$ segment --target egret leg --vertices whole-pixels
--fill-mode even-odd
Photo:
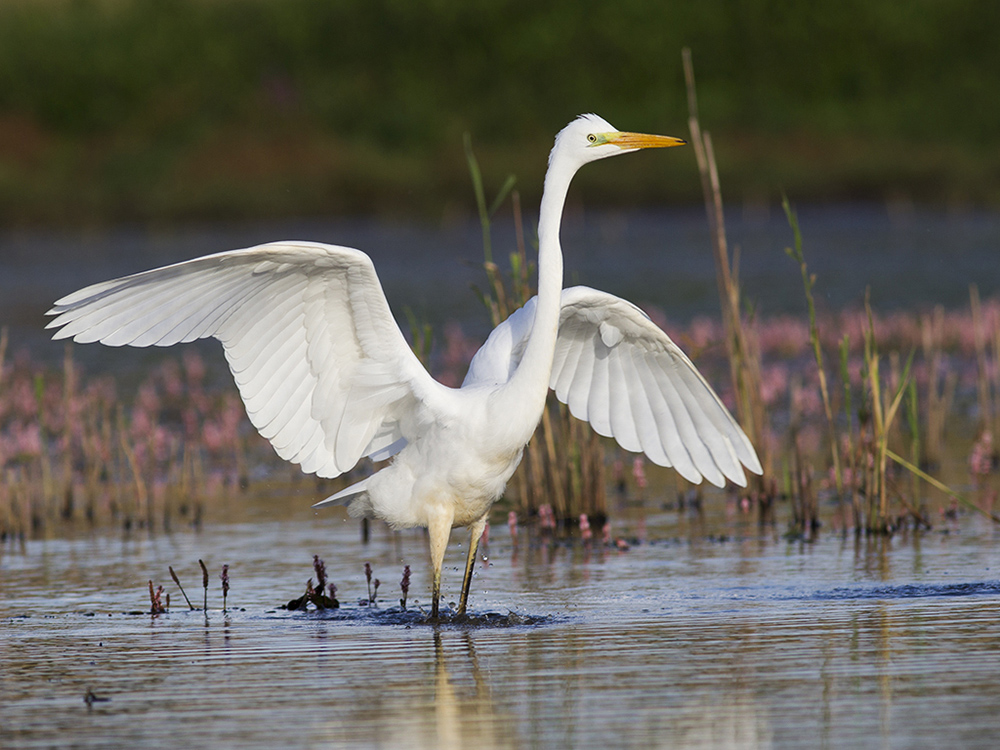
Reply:
[[[465,614],[479,544],[485,528],[487,520],[487,514],[470,525],[470,540],[465,572],[458,611],[459,615]]]
[[[429,514],[428,523],[429,540],[432,569],[432,601],[431,618],[436,619],[439,615],[439,608],[441,581],[441,574],[444,556],[452,526],[453,514],[442,510]]]

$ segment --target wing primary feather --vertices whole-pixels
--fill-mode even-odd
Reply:
[[[607,437],[612,437],[610,418],[609,367],[607,350],[595,332],[593,337],[595,353],[593,372],[588,399],[588,406],[587,410],[589,422],[598,434]]]
[[[570,334],[568,335],[562,324],[560,324],[553,356],[553,361],[550,380],[550,388],[557,390],[555,385],[567,362],[570,358],[573,352],[573,346],[576,342],[575,337]]]
[[[225,300],[228,284],[217,285],[206,283],[192,287],[184,286],[176,290],[176,294],[170,298],[169,306],[174,312],[157,320],[149,321],[151,325],[144,331],[136,330],[130,333],[127,327],[122,327],[117,335],[126,337],[125,343],[135,346],[168,346],[181,342],[191,329],[195,328],[211,315],[212,309],[206,313],[203,309],[205,301],[214,309]],[[204,295],[210,289],[213,295],[206,300]],[[228,281],[223,277],[222,282]],[[159,308],[155,312],[160,313]]]
[[[627,366],[623,363],[623,370],[629,381],[630,404],[634,421],[643,452],[654,463],[662,466],[670,464],[661,441],[659,431],[654,417],[650,397],[646,390],[639,361],[643,355],[633,345],[622,351],[623,361],[627,356]]]
[[[555,392],[560,401],[566,403],[568,390],[574,379],[587,342],[576,337],[567,337],[565,347],[567,351],[559,371],[553,370],[550,386]]]
[[[724,486],[724,477],[717,466],[711,453],[699,433],[692,415],[678,390],[672,365],[668,365],[668,369],[664,369],[663,365],[655,356],[646,358],[656,380],[661,385],[661,390],[674,418],[678,432],[697,470],[711,483],[719,487]]]
[[[97,341],[113,346],[130,344],[130,331],[140,334],[144,332],[143,326],[149,327],[161,318],[157,315],[166,303],[173,310],[172,302],[176,297],[179,289],[190,283],[190,279],[169,277],[158,283],[147,282],[148,286],[126,279],[120,284],[108,287],[99,294],[81,298],[70,307],[52,308],[60,313],[58,317],[49,323],[49,327],[63,326],[55,336],[59,338],[71,338],[81,343],[91,343]]]
[[[645,354],[636,358],[636,366],[645,384],[645,391],[649,397],[653,415],[664,451],[673,467],[687,480],[693,483],[700,483],[703,477],[697,469],[679,428],[673,410],[664,393],[664,389],[650,366],[649,355]]]
[[[622,362],[622,348],[616,345],[608,353],[609,381],[609,414],[612,434],[618,443],[626,450],[637,453],[642,451],[642,446],[637,433],[632,411],[631,400],[629,389],[630,384]],[[613,328],[609,327],[610,330],[618,330]]]
[[[729,412],[711,387],[682,353],[683,361],[688,367],[679,366],[683,381],[701,406],[701,411],[720,433],[728,438],[729,446],[734,452],[736,468],[740,476],[745,478],[742,470],[739,466],[740,462],[752,471],[759,474],[762,470],[757,455],[745,433]]]
[[[721,406],[714,394],[694,371],[685,367],[682,362],[678,367],[677,391],[686,405],[694,426],[718,468],[728,479],[741,486],[746,486],[746,478],[729,434],[731,426],[728,413],[720,411]],[[725,419],[718,419],[724,413]]]
[[[593,344],[593,339],[589,340],[584,339],[576,366],[575,373],[564,402],[568,405],[571,414],[578,419],[589,422],[589,399],[595,367],[595,361],[596,355]]]

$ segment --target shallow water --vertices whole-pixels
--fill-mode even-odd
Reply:
[[[1,747],[134,747],[168,742],[178,747],[673,747],[994,747],[1000,724],[1000,553],[995,531],[973,518],[917,536],[867,543],[828,535],[812,544],[791,543],[737,515],[714,526],[696,517],[664,511],[638,522],[636,509],[624,512],[614,534],[634,539],[628,551],[539,542],[521,528],[516,546],[505,527],[495,527],[477,571],[471,606],[478,614],[497,613],[495,626],[429,625],[421,616],[429,587],[424,536],[374,527],[370,543],[362,544],[357,523],[334,513],[313,514],[303,496],[283,502],[241,500],[197,531],[149,535],[88,534],[0,546],[0,617],[3,651],[0,709]],[[276,606],[302,593],[314,553],[323,557],[343,607],[326,613],[285,611]],[[196,605],[203,599],[197,558],[204,558],[211,572],[208,613],[189,611],[166,569],[172,564]],[[460,581],[464,535],[456,532],[446,560],[445,597],[456,597]],[[169,613],[151,617],[146,589],[149,578],[172,593]],[[377,611],[363,606],[366,560],[382,580]],[[403,563],[413,568],[409,616],[395,612]],[[223,563],[230,564],[229,612],[222,613],[218,574]],[[525,625],[505,619],[510,610],[539,621]],[[707,509],[708,518],[725,518],[724,509]]]

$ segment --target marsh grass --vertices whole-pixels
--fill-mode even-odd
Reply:
[[[769,432],[768,415],[762,400],[760,347],[755,337],[752,316],[744,315],[738,269],[738,253],[729,253],[720,180],[711,135],[701,127],[691,52],[689,48],[683,48],[682,57],[687,93],[691,141],[696,157],[711,236],[725,340],[738,419],[757,450],[763,469],[763,475],[750,477],[750,494],[757,501],[762,521],[767,519],[776,493],[770,444],[767,438]]]
[[[823,342],[813,293],[817,278],[808,271],[797,217],[786,196],[781,202],[794,240],[785,252],[799,267],[807,306],[806,339],[799,340],[813,357],[815,383],[806,391],[801,370],[789,379],[788,423],[783,471],[785,495],[791,500],[790,537],[811,540],[821,526],[817,476],[825,476],[826,494],[832,493],[843,515],[848,495],[855,533],[890,534],[909,520],[918,527],[931,525],[922,506],[919,479],[924,479],[953,499],[966,500],[915,466],[928,458],[922,454],[921,425],[927,423],[932,453],[941,454],[946,417],[954,395],[954,376],[946,376],[941,390],[942,365],[940,312],[935,313],[936,326],[924,319],[919,343],[911,340],[904,364],[897,348],[884,360],[867,292],[861,334],[862,348],[858,384],[851,382],[851,336],[845,332],[837,344],[840,357],[843,411],[837,409],[828,383]],[[765,473],[751,479],[751,496],[758,500],[761,521],[769,520],[769,509],[777,494],[771,446],[775,443],[765,396],[758,322],[753,315],[743,315],[738,272],[738,253],[729,254],[719,176],[710,134],[701,128],[690,49],[682,50],[682,59],[687,87],[691,138],[697,159],[711,235],[721,307],[722,335],[726,348],[737,415],[758,451]],[[1000,339],[995,325],[987,331],[975,285],[970,288],[971,328],[977,366],[976,386],[980,428],[978,445],[991,445],[1000,406]],[[821,446],[809,452],[803,446],[806,399],[817,394],[825,427],[828,464],[824,466]],[[911,368],[919,346],[929,362],[925,420],[919,413],[920,399]],[[909,471],[909,492],[892,481],[889,460]],[[905,435],[899,426],[901,409],[906,413],[909,430]],[[847,450],[847,470],[840,455]],[[910,453],[911,462],[898,454]]]
[[[130,405],[121,401],[119,384],[110,375],[88,379],[72,359],[73,346],[67,345],[61,370],[43,367],[21,353],[8,362],[5,333],[0,338],[0,537],[38,533],[54,523],[77,522],[101,525],[114,522],[124,529],[169,528],[173,523],[200,524],[204,503],[235,494],[248,485],[248,466],[272,463],[273,451],[247,426],[242,405],[234,391],[210,392],[204,384],[205,368],[199,357],[187,351],[180,360],[167,358],[140,383]]]
[[[986,388],[996,403],[1000,301],[971,298],[966,310],[878,313],[874,309],[816,313],[815,322],[784,316],[751,321],[761,357],[760,401],[773,422],[765,441],[776,450],[776,514],[787,500],[790,527],[802,530],[807,511],[795,510],[798,491],[825,522],[839,529],[892,531],[906,524],[935,524],[952,511],[989,512],[996,468],[995,443],[983,429],[981,395]],[[72,359],[71,350],[60,367],[43,367],[21,352],[11,357],[0,336],[0,537],[36,537],[61,527],[167,530],[174,524],[198,524],[207,510],[224,508],[242,495],[270,487],[275,476],[314,483],[280,460],[249,424],[230,385],[220,393],[183,387],[183,359],[166,360],[140,383],[134,399],[121,404],[122,386],[109,376],[89,377]],[[559,406],[549,406],[551,445],[566,474],[557,473],[568,508],[587,506],[599,491],[607,504],[608,485],[620,481],[627,500],[675,505],[673,495],[688,491],[666,470],[647,466],[649,486],[642,490],[617,448],[595,436],[587,425],[564,418]],[[693,354],[697,365],[730,405],[735,403],[734,388],[724,382],[730,368],[723,345],[726,333],[719,318],[697,318],[685,326],[672,325],[660,311],[650,310]],[[556,502],[542,473],[549,447],[541,430],[531,444],[501,514],[513,512],[524,522]],[[833,467],[829,421],[822,398],[812,337],[818,338],[826,363],[839,363],[827,386],[842,463],[842,488],[839,494]],[[574,530],[585,513],[596,533],[608,512],[599,503],[571,519]],[[880,404],[882,433],[876,433],[876,403]]]
[[[962,509],[996,520],[994,478],[998,460],[994,439],[1000,429],[1000,300],[983,300],[973,284],[967,310],[933,309],[877,315],[872,307],[819,312],[812,297],[823,282],[808,271],[802,230],[788,201],[784,202],[793,242],[786,252],[801,270],[806,316],[760,319],[740,296],[738,254],[728,249],[719,176],[709,135],[699,125],[690,56],[685,56],[692,112],[690,125],[700,167],[718,272],[721,315],[673,327],[661,311],[647,310],[682,343],[712,384],[730,382],[719,393],[738,416],[761,455],[766,472],[737,503],[742,510],[757,505],[761,522],[774,523],[778,504],[788,500],[790,536],[810,540],[826,518],[837,529],[884,536],[904,527],[927,527]],[[63,523],[168,531],[174,523],[199,525],[206,505],[217,507],[277,475],[303,481],[250,426],[234,388],[210,389],[201,359],[191,350],[162,360],[126,398],[112,376],[88,377],[73,358],[73,345],[67,344],[61,366],[43,367],[21,352],[11,355],[6,329],[0,329],[0,539],[43,535]],[[675,481],[678,507],[700,504],[697,494],[681,480],[657,481],[647,488],[641,461],[633,464],[633,482],[629,484],[620,451],[572,416],[552,397],[498,513],[513,513],[512,538],[516,544],[517,520],[537,519],[543,535],[607,528],[609,478],[633,501],[668,501]],[[535,263],[530,259],[514,177],[508,176],[490,203],[478,162],[467,137],[466,154],[482,228],[485,288],[477,291],[495,326],[534,294]],[[433,330],[409,315],[415,351],[443,380],[457,386],[477,346],[446,326],[444,356],[434,350]],[[491,233],[492,216],[509,203],[517,229],[514,246],[506,252],[506,269],[496,262]],[[837,375],[826,372],[830,362],[838,362]],[[203,567],[206,602],[209,576]]]

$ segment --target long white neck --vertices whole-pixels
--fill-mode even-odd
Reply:
[[[533,433],[544,408],[549,385],[560,315],[563,274],[563,260],[559,237],[562,213],[569,186],[576,168],[565,163],[554,153],[546,175],[540,210],[538,230],[539,244],[537,301],[532,331],[518,368],[503,389],[501,401],[510,407],[508,415],[517,414],[524,425],[510,425],[515,431],[520,428],[526,433],[521,444],[525,443]]]

